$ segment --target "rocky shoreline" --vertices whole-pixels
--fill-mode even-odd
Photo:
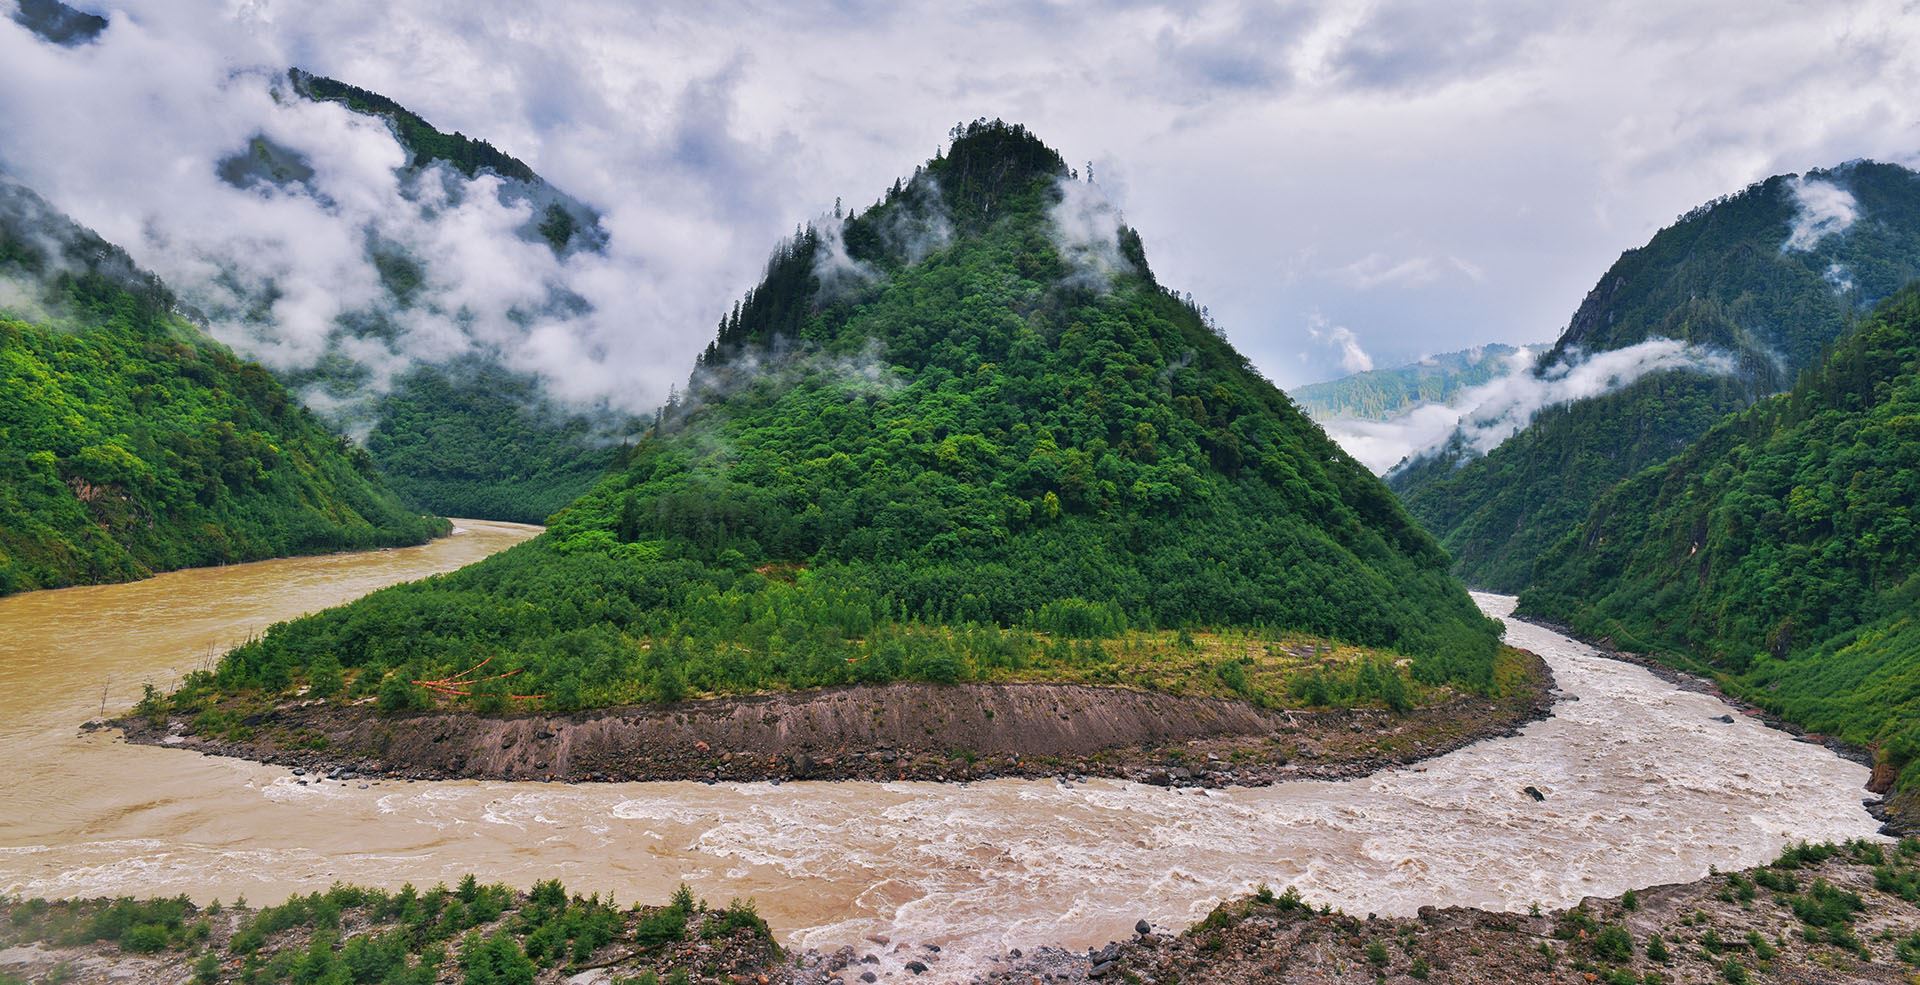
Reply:
[[[1675,985],[1741,982],[1818,983],[1907,983],[1920,976],[1920,840],[1897,845],[1861,844],[1789,848],[1773,865],[1588,900],[1566,910],[1507,914],[1468,907],[1424,908],[1413,918],[1358,917],[1316,907],[1290,893],[1264,892],[1224,904],[1196,926],[1168,935],[1142,923],[1135,937],[1081,954],[1047,950],[1030,955],[1010,955],[1004,966],[975,980],[996,985],[1038,982],[1208,983],[1212,985],[1313,985],[1349,982],[1543,983],[1588,982]]]
[[[1826,735],[1812,732],[1737,695],[1725,691],[1714,680],[1673,667],[1649,655],[1616,649],[1610,641],[1588,638],[1567,625],[1551,620],[1515,615],[1507,617],[1543,627],[1587,645],[1606,658],[1641,667],[1662,680],[1684,690],[1711,695],[1759,722],[1809,743],[1819,745],[1838,756],[1874,770],[1865,791],[1879,796],[1867,804],[1868,811],[1883,824],[1882,833],[1894,837],[1920,834],[1920,790],[1897,795],[1893,788],[1899,772],[1890,763],[1878,760],[1873,750]]]
[[[498,779],[567,782],[681,781],[728,782],[830,780],[966,782],[999,778],[1107,777],[1165,786],[1259,786],[1287,780],[1356,777],[1449,752],[1484,739],[1508,735],[1550,714],[1554,698],[1551,670],[1530,653],[1524,682],[1496,700],[1466,694],[1403,714],[1374,709],[1277,710],[1228,699],[1185,697],[1120,688],[1041,683],[933,685],[912,683],[688,702],[664,708],[630,708],[578,715],[483,716],[452,711],[386,715],[371,706],[293,700],[242,720],[243,736],[198,735],[187,717],[114,720],[128,741],[292,767],[304,777],[358,780]]]

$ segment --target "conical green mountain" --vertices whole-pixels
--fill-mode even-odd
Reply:
[[[285,555],[422,542],[446,529],[445,521],[413,513],[382,483],[368,458],[305,411],[263,368],[235,357],[176,312],[174,297],[156,279],[134,267],[125,254],[69,221],[19,184],[0,178],[0,592],[142,578],[156,571]]]
[[[1498,631],[1445,571],[1446,558],[1387,491],[1250,367],[1192,306],[1155,282],[1139,240],[1090,184],[1073,179],[1059,155],[1021,128],[994,122],[957,129],[952,147],[863,213],[804,230],[773,256],[764,281],[724,319],[691,384],[616,474],[557,515],[543,537],[455,574],[385,591],[338,610],[281,627],[230,657],[220,672],[223,685],[283,684],[316,659],[360,667],[355,687],[464,670],[483,657],[519,673],[512,687],[567,707],[703,693],[897,679],[970,680],[1038,658],[995,627],[1034,626],[1068,637],[1104,637],[1125,626],[1248,626],[1313,634],[1405,655],[1414,682],[1489,687]],[[1043,657],[1099,662],[1098,647]]]
[[[1542,557],[1520,610],[1568,622],[1586,634],[1725,674],[1755,701],[1816,731],[1879,747],[1887,761],[1899,767],[1920,758],[1920,519],[1913,513],[1920,500],[1920,289],[1908,289],[1889,301],[1793,388],[1724,421],[1680,455],[1621,484],[1601,497],[1584,523]],[[1908,767],[1901,788],[1920,798],[1920,768]]]
[[[1771,179],[1692,211],[1614,264],[1587,297],[1541,367],[1662,337],[1687,342],[1729,356],[1735,371],[1719,376],[1679,370],[1651,374],[1613,393],[1551,409],[1482,458],[1470,455],[1461,443],[1395,471],[1388,482],[1456,559],[1458,572],[1471,584],[1515,592],[1527,583],[1536,557],[1585,518],[1596,498],[1612,485],[1681,451],[1722,417],[1788,385],[1869,308],[1920,274],[1920,176],[1898,166],[1857,161],[1833,170]]]

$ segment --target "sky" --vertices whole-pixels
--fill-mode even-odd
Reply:
[[[435,257],[442,318],[420,315],[405,352],[366,353],[388,372],[486,340],[571,400],[646,409],[684,378],[722,311],[755,281],[776,240],[835,204],[864,205],[939,149],[954,123],[987,116],[1025,123],[1095,181],[1142,237],[1159,280],[1191,294],[1268,377],[1288,387],[1486,342],[1551,342],[1609,262],[1691,207],[1765,177],[1865,157],[1915,164],[1920,145],[1920,8],[1899,2],[1331,3],[710,3],[195,0],[117,0],[77,5],[108,15],[111,26],[92,44],[57,48],[0,19],[0,165],[169,279],[217,296],[223,268],[280,284],[268,324],[225,328],[229,342],[281,369],[317,359],[324,323],[379,290],[362,249],[371,236]],[[446,129],[484,137],[607,216],[608,256],[563,260],[499,234],[526,217],[482,194],[406,200],[390,176],[402,155],[381,127],[333,107],[289,104],[274,82],[290,64],[379,91]],[[261,133],[308,155],[326,192],[297,201],[234,188],[211,177],[217,163]],[[547,320],[506,317],[562,290],[588,300],[592,314]]]

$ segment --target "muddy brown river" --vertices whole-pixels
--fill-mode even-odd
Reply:
[[[1410,914],[1422,905],[1553,906],[1767,861],[1789,840],[1872,836],[1878,825],[1862,807],[1867,769],[1740,716],[1712,697],[1681,690],[1546,629],[1508,620],[1508,639],[1545,657],[1566,694],[1551,717],[1509,737],[1364,779],[1206,792],[1166,790],[1117,782],[994,781],[962,786],[914,783],[610,784],[331,782],[302,786],[284,769],[124,743],[113,734],[80,732],[86,718],[133,703],[144,680],[163,686],[272,622],[474,560],[533,535],[534,528],[460,520],[456,535],[424,547],[176,572],[135,584],[51,591],[0,599],[0,892],[21,895],[176,894],[264,903],[340,881],[389,886],[451,882],[467,872],[518,885],[557,875],[577,890],[611,892],[620,900],[660,901],[684,880],[712,902],[750,896],[789,944],[827,948],[877,935],[946,947],[934,979],[962,976],[1012,947],[1095,945],[1127,934],[1141,917],[1177,929],[1201,917],[1216,902],[1265,881],[1357,913]],[[1483,609],[1505,617],[1512,599],[1480,594]]]

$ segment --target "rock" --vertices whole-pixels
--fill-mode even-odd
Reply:
[[[1726,724],[1731,724],[1735,721],[1731,714],[1723,714],[1712,720]]]
[[[874,983],[878,981],[876,974],[870,970],[862,973],[859,980],[866,983]]]
[[[1146,774],[1144,781],[1147,784],[1162,787],[1166,787],[1171,785],[1171,778],[1169,774],[1166,770],[1153,770]]]
[[[1867,788],[1872,793],[1884,795],[1892,790],[1899,775],[1899,769],[1890,761],[1884,760],[1875,764]]]
[[[1151,925],[1148,920],[1142,919],[1136,922],[1135,929],[1137,935],[1144,936],[1150,934],[1152,929]]]
[[[1016,960],[1023,958],[1023,951],[1017,947],[1008,952],[1010,958]]]
[[[1523,790],[1524,793],[1536,802],[1541,802],[1545,800],[1544,794],[1534,786],[1528,785]]]
[[[908,971],[917,976],[923,974],[930,969],[927,965],[918,960],[913,960],[906,963],[905,967]]]
[[[926,944],[924,946],[926,950],[932,953],[940,953],[942,949],[939,945],[933,944]]]
[[[1088,973],[1089,977],[1094,979],[1103,978],[1114,970],[1116,962],[1111,960],[1107,960],[1093,966]]]

